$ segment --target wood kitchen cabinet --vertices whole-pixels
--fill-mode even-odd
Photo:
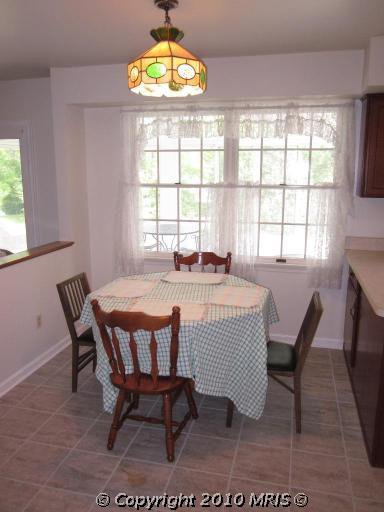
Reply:
[[[361,180],[360,187],[358,187],[359,193],[362,197],[384,197],[384,94],[368,94],[362,98],[362,113],[361,136],[359,166],[360,170],[359,174]]]
[[[344,352],[353,390],[369,460],[373,466],[384,467],[384,317],[376,315],[352,271],[351,270],[349,280],[344,335]]]

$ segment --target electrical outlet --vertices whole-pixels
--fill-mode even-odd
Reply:
[[[40,313],[38,316],[37,314],[36,320],[36,324],[37,328],[40,328],[42,325],[42,316]]]

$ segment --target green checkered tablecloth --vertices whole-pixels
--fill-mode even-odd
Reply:
[[[193,302],[207,305],[203,321],[195,321],[183,322],[183,315],[181,310],[181,324],[179,339],[178,375],[194,379],[196,391],[203,394],[230,398],[240,412],[252,418],[259,418],[263,412],[267,388],[267,371],[266,366],[269,325],[279,320],[271,290],[259,287],[263,291],[258,305],[251,308],[243,308],[210,304],[210,298],[219,285],[170,283],[161,280],[168,273],[152,273],[119,278],[124,279],[157,280],[157,285],[142,300],[172,300],[176,306],[180,302]],[[113,411],[118,391],[110,383],[110,368],[90,304],[90,299],[97,298],[102,309],[109,312],[113,310],[128,311],[137,299],[133,299],[102,295],[103,287],[89,295],[86,299],[80,320],[83,324],[92,326],[97,346],[98,361],[96,374],[103,387],[104,408],[108,413]],[[169,374],[169,356],[170,328],[157,332],[158,348],[158,362],[160,374],[165,375]],[[138,330],[136,337],[138,344],[140,365],[143,372],[150,372],[149,334]],[[117,330],[127,374],[132,371],[127,333]],[[257,287],[258,285],[229,274],[225,279],[224,286]]]

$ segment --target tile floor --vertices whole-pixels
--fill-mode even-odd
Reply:
[[[102,511],[95,503],[95,496],[103,490],[113,495],[125,491],[128,495],[195,494],[199,497],[202,492],[244,494],[267,492],[305,492],[309,497],[308,512],[373,512],[384,511],[384,469],[372,469],[368,463],[346,370],[341,352],[312,348],[304,373],[303,392],[303,431],[300,436],[294,432],[292,399],[284,389],[271,381],[264,416],[257,422],[236,414],[232,429],[225,429],[225,400],[211,397],[196,396],[200,417],[189,425],[176,444],[176,463],[166,463],[163,430],[157,426],[151,427],[132,422],[126,424],[119,433],[114,451],[106,450],[106,440],[111,417],[102,411],[100,387],[89,367],[81,374],[78,394],[70,393],[70,351],[68,348],[0,399],[0,512]],[[140,410],[145,414],[159,412],[160,404],[154,400],[141,400]],[[181,415],[186,407],[182,399],[175,407],[175,415]],[[300,509],[293,505],[288,509]]]

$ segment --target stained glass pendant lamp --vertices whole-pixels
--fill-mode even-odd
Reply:
[[[153,29],[150,33],[157,43],[151,48],[142,54],[128,65],[128,87],[132,92],[146,96],[161,97],[182,97],[201,94],[206,90],[207,82],[207,70],[205,65],[200,59],[178,44],[184,35],[182,31],[172,25],[168,11],[178,6],[178,0],[154,0],[155,5],[165,11],[165,21],[163,26]]]

